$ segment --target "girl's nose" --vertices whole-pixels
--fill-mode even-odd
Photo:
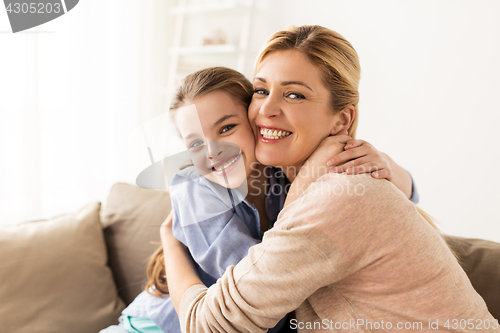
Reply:
[[[216,159],[222,155],[224,151],[224,145],[220,142],[208,142],[207,145],[208,149],[207,150],[207,158],[210,159]]]

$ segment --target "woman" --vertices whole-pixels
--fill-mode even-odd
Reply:
[[[202,284],[191,264],[185,250],[172,234],[168,218],[162,230],[167,280],[172,300],[178,312],[182,330],[188,332],[264,332],[289,312],[296,309],[297,319],[291,323],[301,331],[370,331],[374,329],[445,330],[452,328],[453,320],[471,320],[481,326],[466,326],[464,331],[485,330],[487,320],[489,327],[498,326],[438,232],[425,220],[412,203],[389,182],[377,181],[368,176],[347,176],[377,165],[365,165],[362,146],[342,153],[327,164],[337,164],[354,159],[333,171],[346,173],[321,175],[327,162],[321,158],[331,136],[355,128],[360,70],[357,55],[349,42],[333,31],[317,26],[305,26],[279,32],[272,36],[257,61],[253,99],[249,109],[249,118],[257,134],[256,157],[263,164],[279,167],[293,183],[287,202],[273,228],[265,234],[262,243],[252,247],[247,257],[235,266],[229,267],[221,278],[208,289]]]

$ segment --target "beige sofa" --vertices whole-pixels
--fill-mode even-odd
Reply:
[[[158,229],[170,210],[170,199],[167,192],[143,189],[133,185],[118,183],[112,187],[105,206],[97,202],[89,204],[75,214],[61,215],[50,220],[29,222],[9,227],[0,227],[0,332],[17,333],[79,333],[92,333],[117,322],[120,313],[142,290],[146,281],[145,270],[148,258],[160,243]],[[448,237],[448,242],[460,254],[463,266],[477,291],[483,296],[491,312],[496,318],[500,317],[500,244],[487,241]]]

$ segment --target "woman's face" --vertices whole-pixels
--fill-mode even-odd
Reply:
[[[258,161],[265,165],[299,168],[324,138],[334,133],[338,116],[332,114],[329,101],[330,95],[321,78],[320,70],[314,65],[299,51],[290,50],[288,51],[275,51],[266,56],[258,68],[253,82],[254,94],[248,111],[249,119],[257,135],[255,154]]]
[[[201,175],[213,182],[228,188],[237,188],[246,180],[252,171],[252,167],[256,161],[254,152],[255,146],[255,138],[248,120],[246,107],[235,102],[228,93],[218,90],[202,96],[194,100],[191,104],[177,110],[175,120],[186,147],[189,151],[191,159]]]

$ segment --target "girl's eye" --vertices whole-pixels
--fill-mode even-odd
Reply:
[[[291,99],[305,99],[305,97],[301,94],[291,92],[287,94],[286,93],[286,97],[290,98]]]
[[[267,95],[268,93],[265,89],[257,88],[254,89],[254,94],[261,95]]]
[[[229,131],[235,127],[237,125],[230,124],[232,125],[227,125],[222,128],[221,130],[221,134]]]
[[[190,148],[194,148],[202,145],[203,143],[203,141],[201,140],[196,140],[194,141],[193,141],[189,147]]]

